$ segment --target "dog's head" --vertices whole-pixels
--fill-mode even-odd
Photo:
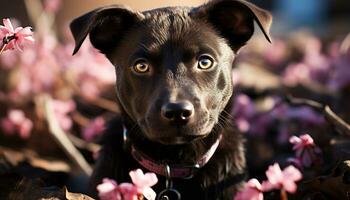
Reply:
[[[71,29],[76,42],[74,53],[78,51],[82,43],[88,34],[94,47],[100,50],[116,67],[117,80],[116,87],[118,99],[122,108],[127,114],[141,129],[148,139],[165,144],[180,144],[189,142],[196,138],[201,138],[208,135],[220,118],[220,114],[226,106],[233,92],[231,77],[232,65],[235,53],[250,39],[254,31],[254,22],[255,20],[268,41],[270,41],[269,30],[272,18],[268,12],[242,0],[217,0],[195,8],[178,7],[157,9],[143,12],[135,12],[120,6],[113,6],[97,9],[74,20],[71,24]]]

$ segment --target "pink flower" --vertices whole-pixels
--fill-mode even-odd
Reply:
[[[261,185],[257,179],[251,179],[245,184],[244,189],[237,193],[234,199],[235,200],[263,200],[262,186]]]
[[[24,27],[26,28],[20,27],[14,28],[10,20],[11,19],[5,18],[3,21],[4,26],[0,25],[0,41],[1,47],[5,44],[2,42],[4,42],[3,38],[9,40],[6,47],[5,46],[4,50],[12,49],[16,49],[20,51],[22,51],[25,44],[31,44],[34,42],[33,33],[31,29],[31,27]]]
[[[295,86],[298,84],[305,82],[305,80],[310,80],[311,72],[309,66],[304,63],[290,63],[286,68],[283,74],[282,75],[282,79],[283,83],[289,86]]]
[[[117,183],[113,180],[112,179],[104,178],[102,183],[97,186],[98,195],[101,200],[122,200],[122,198],[120,192],[118,191],[118,187]]]
[[[238,117],[235,121],[237,126],[240,131],[241,132],[245,133],[249,131],[250,127],[250,123],[245,118],[241,117],[239,119]]]
[[[295,182],[300,180],[302,179],[302,175],[300,171],[296,168],[293,166],[289,166],[282,171],[279,165],[280,164],[275,163],[274,165],[270,166],[266,172],[266,175],[268,179],[267,181],[263,181],[262,186],[262,190],[265,191],[269,191],[275,189],[282,189],[290,193],[295,193],[297,188],[297,186]]]
[[[64,63],[65,67],[72,78],[79,86],[80,90],[80,95],[85,99],[89,101],[94,100],[100,96],[104,91],[115,83],[116,78],[113,65],[102,55],[100,55],[92,46],[87,40],[82,46],[79,52],[75,56],[71,58],[70,57],[72,47],[69,48],[69,52],[63,51],[61,53],[64,58],[68,56],[70,59],[65,59]]]
[[[315,146],[313,138],[308,134],[304,134],[299,137],[295,136],[292,136],[290,139],[290,143],[294,144],[293,149],[293,151],[294,149],[299,157],[301,154],[301,152],[304,148],[311,147]]]
[[[52,103],[53,108],[54,112],[59,124],[63,130],[67,131],[71,128],[73,124],[72,120],[68,115],[68,113],[72,112],[75,108],[75,104],[73,100],[67,101],[53,100]]]
[[[88,124],[88,126],[84,128],[82,132],[82,136],[85,140],[89,141],[93,140],[96,136],[102,134],[105,128],[105,120],[101,117],[97,117]]]
[[[249,118],[255,115],[257,111],[253,102],[248,96],[244,94],[241,94],[236,97],[234,103],[235,103],[235,107],[234,105],[233,108],[232,112],[234,115],[243,116],[246,118]]]
[[[89,77],[82,75],[80,78],[84,81],[81,81],[80,86],[81,95],[86,99],[89,100],[93,100],[100,96],[101,91],[99,87],[97,86],[99,85],[98,81]]]
[[[306,134],[304,134],[299,137],[295,136],[292,136],[289,140],[294,146],[293,145],[293,150],[294,150],[296,154],[296,158],[300,160],[301,164],[306,167],[310,167],[313,163],[320,163],[321,161],[321,156],[320,158],[321,151],[315,144],[313,139],[310,135]]]
[[[138,198],[138,194],[136,186],[130,183],[123,183],[119,185],[113,180],[108,178],[104,178],[102,183],[97,186],[98,195],[101,200],[137,200]]]
[[[235,121],[239,130],[244,133],[250,131],[252,127],[251,123],[252,119],[256,114],[257,112],[254,104],[250,98],[247,95],[241,94],[236,97],[234,102],[236,106],[233,106],[232,112],[235,117]]]
[[[119,185],[113,180],[107,178],[103,179],[103,183],[97,186],[98,193],[101,200],[138,200],[140,195],[142,195],[148,200],[153,200],[156,198],[156,194],[150,187],[156,184],[158,180],[154,173],[148,173],[144,174],[141,169],[130,171],[129,174],[131,178],[133,183],[122,183]]]
[[[159,181],[154,173],[146,173],[144,174],[141,169],[136,169],[138,170],[130,171],[129,174],[134,184],[135,184],[137,188],[139,193],[144,195],[146,199],[150,200],[154,200],[156,196],[156,193],[150,187],[154,185]]]
[[[138,200],[138,190],[136,186],[130,183],[123,183],[119,185],[119,190],[123,196],[123,200]]]
[[[12,135],[13,134],[17,132],[20,136],[20,137],[24,139],[29,138],[33,125],[32,121],[30,119],[26,118],[24,113],[22,110],[18,110],[14,109],[15,110],[10,110],[8,113],[7,118],[1,120],[1,126],[5,133]]]

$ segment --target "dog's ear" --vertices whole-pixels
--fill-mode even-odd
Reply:
[[[75,40],[75,48],[73,52],[73,56],[78,51],[88,34],[90,34],[90,40],[92,44],[95,48],[100,50],[102,53],[106,54],[110,53],[114,49],[121,38],[127,32],[129,28],[133,26],[137,21],[142,20],[143,16],[140,12],[134,12],[127,8],[118,5],[114,5],[96,9],[79,17],[75,19],[71,22],[70,27],[72,33]]]
[[[233,50],[236,51],[246,43],[250,39],[254,32],[254,19],[262,31],[266,39],[271,43],[271,38],[269,34],[270,27],[272,22],[272,18],[271,14],[267,11],[258,7],[251,3],[244,0],[214,0],[206,4],[196,8],[191,11],[191,16],[195,18],[203,19],[212,25],[221,35],[223,37],[228,40]]]

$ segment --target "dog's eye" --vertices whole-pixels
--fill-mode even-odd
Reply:
[[[214,64],[214,60],[211,56],[207,55],[201,55],[198,59],[198,68],[201,69],[207,69],[211,68]]]
[[[146,60],[142,59],[138,59],[140,60],[137,60],[133,66],[134,71],[138,73],[144,73],[148,72],[150,68],[149,65]]]

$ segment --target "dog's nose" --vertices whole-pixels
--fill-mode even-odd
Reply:
[[[179,124],[186,124],[194,114],[194,108],[193,104],[187,101],[183,101],[181,102],[171,103],[167,103],[162,106],[161,109],[161,113],[163,118],[172,123]]]

